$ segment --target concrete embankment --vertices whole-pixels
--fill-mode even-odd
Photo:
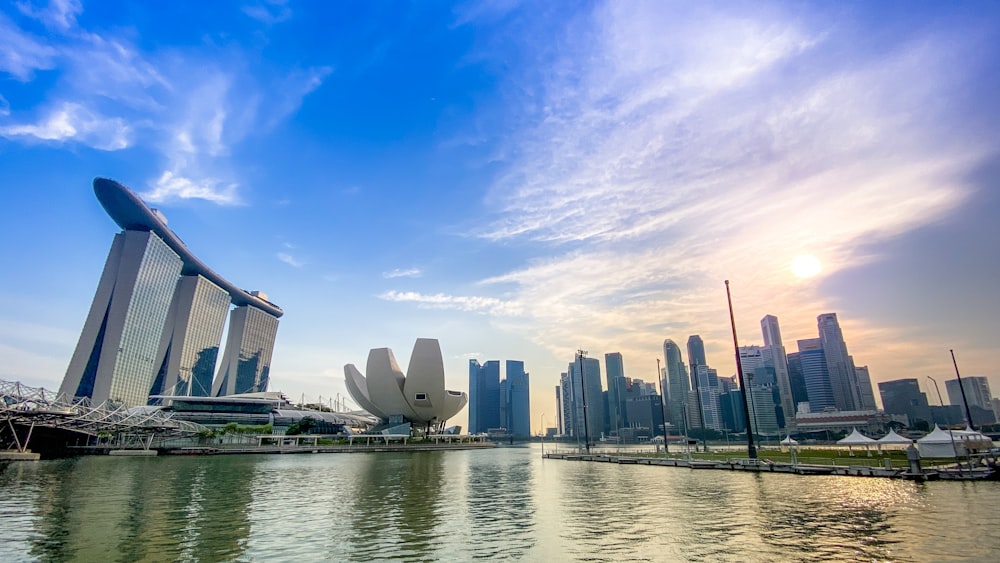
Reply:
[[[941,479],[946,480],[982,480],[996,478],[996,473],[992,468],[959,469],[939,469],[925,470],[920,473],[912,473],[907,470],[896,468],[892,469],[866,466],[798,464],[775,462],[757,459],[734,459],[723,461],[628,456],[597,454],[569,453],[545,453],[542,458],[604,463],[677,467],[695,469],[780,473],[803,475],[826,475],[875,477],[924,481]]]

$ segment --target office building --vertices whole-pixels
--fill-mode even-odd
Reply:
[[[96,404],[109,400],[132,406],[147,404],[150,394],[206,395],[211,387],[225,316],[230,305],[255,311],[251,315],[257,324],[267,325],[264,336],[269,342],[254,341],[252,351],[239,347],[243,342],[230,340],[225,353],[239,367],[241,361],[254,363],[253,385],[245,391],[266,391],[271,354],[281,309],[260,295],[241,290],[200,262],[168,226],[163,214],[149,208],[129,189],[115,181],[99,178],[94,180],[94,193],[111,218],[123,229],[115,236],[89,312],[59,392],[68,397],[86,397]],[[231,334],[244,329],[230,326]]]
[[[608,402],[606,415],[608,422],[605,429],[606,435],[617,434],[619,429],[627,426],[623,393],[628,383],[624,375],[623,358],[619,352],[605,354],[605,364]]]
[[[931,411],[926,394],[920,391],[918,379],[913,378],[882,382],[878,384],[884,412],[891,415],[906,415],[910,428],[922,421],[926,424],[928,431],[933,421]]]
[[[783,415],[788,420],[794,417],[796,401],[786,354],[781,335],[778,319],[773,315],[767,315],[761,319],[762,336],[764,340],[763,355],[765,364],[771,366],[775,369],[776,381],[780,396],[780,403]]]
[[[529,374],[524,371],[524,362],[514,360],[507,360],[505,365],[506,375],[506,399],[505,403],[506,420],[506,426],[510,435],[516,438],[530,438],[530,407]]]
[[[500,362],[495,360],[488,361],[481,365],[478,360],[470,359],[469,364],[469,434],[476,434],[483,433],[503,427],[501,416],[500,369]]]
[[[599,440],[603,431],[604,411],[602,397],[603,390],[601,383],[600,362],[595,358],[579,358],[568,365],[567,375],[569,394],[566,393],[567,387],[563,389],[564,402],[569,402],[571,425],[569,435],[579,438],[583,438],[588,435],[592,442]],[[584,432],[584,420],[586,420],[586,427],[589,432]]]
[[[681,432],[686,432],[684,411],[690,389],[688,374],[682,358],[681,350],[672,340],[666,339],[663,344],[664,359],[665,363],[664,372],[660,377],[664,377],[663,388],[666,397],[666,401],[668,422]]]
[[[821,339],[798,339],[798,348],[797,361],[801,366],[802,374],[807,391],[809,407],[811,412],[821,412],[825,410],[836,409],[834,394],[829,376],[828,365]]]
[[[982,376],[966,376],[961,379],[961,387],[957,379],[946,380],[945,385],[950,405],[963,406],[962,389],[964,389],[966,400],[973,418],[972,424],[977,425],[996,423],[992,407],[992,396],[987,377]]]
[[[864,410],[862,395],[871,395],[870,384],[867,392],[862,391],[853,359],[848,353],[836,313],[828,313],[817,316],[819,338],[827,364],[828,377],[833,395],[834,406],[839,410],[847,411]]]

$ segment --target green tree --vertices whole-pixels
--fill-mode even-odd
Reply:
[[[317,426],[317,420],[311,417],[307,416],[289,426],[285,433],[287,435],[295,435],[308,434],[310,430]]]

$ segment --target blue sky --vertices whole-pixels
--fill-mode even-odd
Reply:
[[[702,334],[710,363],[727,375],[734,369],[723,279],[731,279],[741,344],[760,343],[759,318],[777,314],[789,352],[797,339],[815,336],[817,314],[837,311],[856,364],[869,365],[874,382],[906,377],[953,377],[948,348],[955,348],[964,375],[988,375],[1000,395],[997,348],[1000,187],[1000,8],[992,2],[767,3],[571,2],[288,2],[126,3],[6,2],[0,8],[0,172],[5,184],[1,209],[0,377],[56,389],[72,353],[116,227],[93,196],[91,178],[109,176],[129,186],[166,214],[171,226],[200,258],[241,287],[263,290],[285,310],[272,367],[272,386],[294,397],[344,394],[343,364],[365,362],[368,348],[390,346],[404,367],[416,337],[440,338],[450,387],[467,390],[467,359],[523,359],[532,377],[532,427],[555,420],[553,386],[579,346],[595,356],[622,351],[627,376],[653,381],[663,339]],[[815,257],[823,269],[807,279],[794,275],[789,264],[802,255]]]

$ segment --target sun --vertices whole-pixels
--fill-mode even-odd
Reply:
[[[815,276],[822,270],[822,266],[819,260],[814,256],[810,254],[802,254],[794,257],[791,264],[791,269],[794,275],[800,278],[809,278]]]

